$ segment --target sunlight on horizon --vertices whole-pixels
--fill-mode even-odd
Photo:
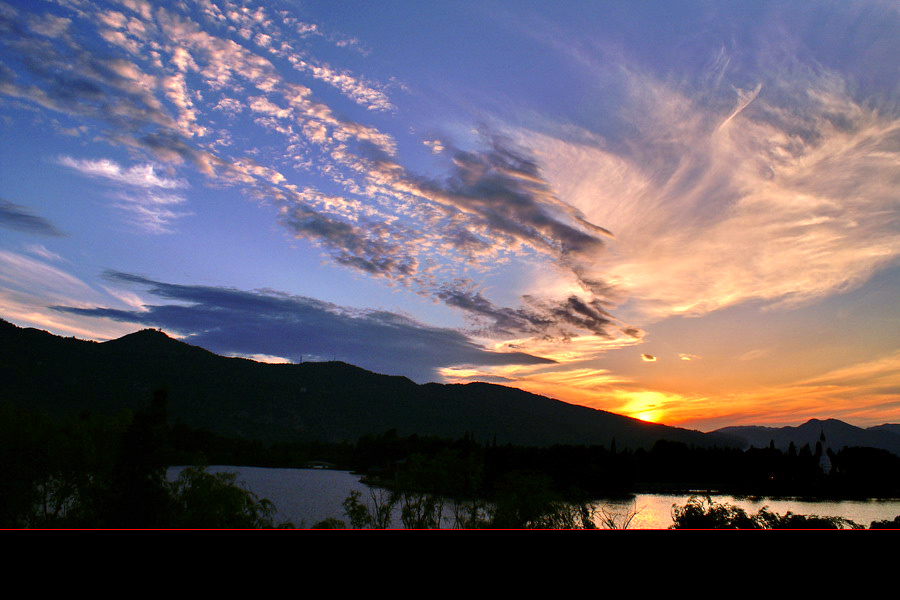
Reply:
[[[665,412],[661,409],[660,405],[666,398],[662,393],[645,391],[632,394],[631,399],[621,410],[623,414],[644,421],[654,423],[658,423],[664,420],[665,416]]]

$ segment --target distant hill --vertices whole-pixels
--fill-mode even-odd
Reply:
[[[798,450],[807,442],[813,449],[823,433],[825,437],[825,446],[835,451],[848,447],[858,446],[880,448],[900,456],[900,424],[887,424],[865,429],[857,427],[836,419],[821,420],[812,419],[797,427],[780,427],[742,426],[721,428],[715,432],[730,435],[745,440],[745,446],[763,447],[768,446],[772,440],[777,448],[785,451],[792,441]]]
[[[484,383],[418,385],[406,378],[376,374],[342,362],[314,362],[298,364],[267,364],[239,358],[222,357],[174,339],[157,330],[148,329],[103,343],[58,337],[45,331],[23,328],[0,319],[0,400],[55,414],[110,413],[126,408],[137,409],[146,406],[156,389],[168,390],[170,420],[228,435],[270,442],[299,440],[354,441],[361,436],[396,429],[398,433],[458,437],[468,432],[480,441],[529,445],[576,444],[610,444],[614,437],[619,449],[651,446],[662,438],[699,446],[736,446],[738,442],[726,435],[705,433],[645,422],[612,413],[569,404],[513,388]]]
[[[880,425],[867,428],[867,431],[880,432],[888,432],[900,435],[900,424],[884,424]]]

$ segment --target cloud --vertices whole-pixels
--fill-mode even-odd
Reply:
[[[0,22],[0,31],[4,31],[3,44],[7,47],[3,56],[28,73],[29,77],[19,78],[9,67],[0,79],[0,93],[29,100],[48,109],[78,117],[99,119],[125,130],[135,130],[150,126],[174,128],[178,125],[167,113],[161,103],[154,95],[156,85],[155,78],[147,74],[134,63],[123,58],[108,58],[108,52],[94,53],[69,38],[61,46],[20,26],[15,17],[27,18],[14,10],[11,18]]]
[[[7,289],[33,292],[52,293],[59,297],[66,295],[78,295],[90,292],[90,287],[79,279],[57,268],[42,262],[16,253],[0,250],[0,280]]]
[[[462,310],[475,323],[479,325],[483,333],[493,336],[514,336],[531,335],[546,339],[554,338],[570,342],[573,338],[587,334],[598,338],[613,339],[625,335],[631,337],[639,337],[636,331],[623,325],[607,311],[602,301],[592,296],[585,298],[570,294],[562,298],[539,298],[527,294],[521,296],[522,306],[515,308],[496,305],[483,295],[471,280],[458,279],[450,282],[443,282],[430,292],[435,298],[454,308]]]
[[[605,251],[581,263],[583,277],[597,276],[629,299],[628,311],[619,316],[644,323],[674,315],[700,315],[754,299],[775,307],[800,304],[856,287],[900,257],[900,208],[895,199],[900,180],[896,166],[900,156],[900,116],[893,107],[855,99],[848,81],[835,73],[802,71],[787,74],[776,71],[761,85],[739,92],[732,106],[724,109],[708,105],[681,88],[643,75],[628,74],[636,109],[627,113],[635,138],[625,142],[584,131],[565,139],[535,133],[521,136],[543,166],[542,172],[563,198],[616,233]]]
[[[43,36],[54,38],[63,36],[71,23],[71,19],[48,14],[38,16],[34,16],[29,19],[29,28],[33,31]]]
[[[349,72],[344,70],[340,71],[335,69],[326,63],[314,63],[311,59],[304,60],[296,56],[289,56],[288,58],[297,70],[308,72],[316,78],[329,84],[338,89],[348,97],[359,104],[365,106],[371,110],[386,111],[396,109],[383,91],[374,87],[372,83],[355,77]]]
[[[153,234],[173,233],[172,224],[177,220],[193,213],[173,210],[175,205],[184,204],[187,200],[181,195],[161,190],[169,190],[186,187],[187,183],[182,180],[163,177],[157,174],[155,165],[150,164],[136,165],[126,169],[111,159],[87,160],[64,156],[59,159],[60,164],[73,169],[86,176],[95,177],[118,184],[138,189],[139,191],[126,191],[116,194],[112,206],[126,214],[128,220],[145,232]]]
[[[462,383],[473,381],[482,381],[502,383],[511,383],[517,388],[569,402],[606,410],[614,410],[612,400],[622,387],[631,385],[631,380],[604,369],[566,365],[558,366],[536,365],[527,366],[512,365],[483,369],[459,369],[447,368],[441,369],[441,374],[447,382]]]
[[[103,178],[116,183],[143,188],[153,188],[172,189],[186,187],[186,181],[161,177],[156,172],[156,167],[151,164],[135,165],[127,169],[110,159],[99,159],[95,160],[83,159],[79,160],[68,156],[64,156],[59,159],[60,164],[73,169],[87,176]]]
[[[310,55],[307,51],[293,47],[298,41],[310,36],[323,36],[317,25],[303,22],[283,12],[273,19],[262,5],[250,10],[240,10],[230,2],[222,2],[222,9],[209,0],[203,0],[208,15],[215,15],[215,21],[232,23],[229,29],[236,32],[246,40],[251,40],[265,51],[289,62],[294,69],[307,74],[337,89],[348,98],[367,109],[377,111],[395,110],[383,86],[355,75],[346,69],[338,69]],[[334,43],[337,47],[358,46],[358,40],[341,38]]]
[[[607,230],[590,222],[575,208],[559,200],[533,160],[504,140],[495,137],[484,152],[455,151],[453,158],[453,170],[443,182],[405,175],[403,183],[418,195],[464,214],[470,222],[493,237],[492,243],[521,244],[539,251],[563,256],[576,255],[602,248],[604,237],[610,235]]]
[[[63,261],[62,257],[58,254],[51,251],[41,244],[30,244],[26,246],[26,250],[30,253],[46,260],[57,261]]]
[[[186,203],[185,197],[173,194],[162,194],[151,192],[146,192],[142,194],[131,194],[125,193],[117,195],[113,207],[125,213],[130,221],[144,231],[153,234],[173,233],[172,224],[178,219],[194,214],[187,211],[177,211],[172,209],[174,205]]]
[[[351,223],[316,211],[303,204],[282,210],[282,223],[298,237],[309,238],[331,250],[333,257],[338,263],[375,276],[382,276],[394,279],[413,275],[417,271],[418,261],[416,255],[403,241],[403,231],[386,224],[375,222],[360,224]]]
[[[278,207],[280,222],[291,234],[317,245],[340,265],[403,285],[464,312],[481,331],[499,335],[571,338],[585,335],[616,336],[618,326],[604,305],[607,288],[598,276],[585,276],[581,263],[603,249],[610,232],[587,220],[582,213],[559,199],[530,155],[500,136],[486,137],[481,148],[464,151],[441,142],[441,158],[448,162],[446,177],[425,177],[411,172],[398,162],[396,140],[373,127],[338,117],[329,105],[314,98],[311,89],[279,74],[273,59],[287,60],[295,69],[330,84],[369,109],[392,110],[386,96],[375,87],[290,46],[290,16],[273,17],[266,7],[207,1],[201,3],[201,20],[175,7],[139,10],[106,11],[89,2],[80,4],[81,27],[69,26],[72,37],[64,47],[28,30],[8,42],[10,53],[29,72],[28,85],[11,70],[1,91],[80,118],[96,119],[112,127],[103,133],[105,140],[145,153],[160,163],[194,166],[214,185],[237,185],[253,198]],[[535,290],[514,307],[499,306],[481,291],[459,289],[455,282],[515,257],[537,256],[574,275],[582,289],[549,297]],[[186,186],[183,180],[162,176],[160,166],[150,162],[127,167],[108,159],[88,160],[62,157],[61,164],[109,182],[149,190],[171,190]],[[176,219],[190,213],[174,210],[181,196],[120,193],[114,205],[148,233],[170,232]],[[247,156],[226,157],[201,140],[210,131],[227,140],[229,128],[253,125],[284,144]],[[288,158],[304,169],[314,168],[340,191],[326,194],[309,185],[300,190],[274,163]],[[115,57],[94,51],[98,35],[121,54]]]
[[[186,341],[225,354],[282,356],[298,362],[311,356],[338,359],[379,372],[405,375],[419,381],[433,380],[440,367],[469,365],[552,364],[550,360],[520,352],[495,352],[484,349],[458,331],[426,326],[402,315],[385,311],[353,310],[310,298],[271,291],[243,291],[228,288],[169,284],[126,273],[108,272],[107,279],[118,284],[127,283],[146,287],[149,294],[177,304],[144,305],[141,310],[55,306],[55,311],[164,328],[185,336]]]
[[[503,256],[528,256],[548,258],[560,269],[567,271],[579,282],[580,292],[554,297],[522,295],[522,306],[515,308],[498,306],[486,297],[467,278],[428,282],[418,281],[421,292],[463,311],[487,332],[495,334],[532,335],[570,338],[587,333],[609,338],[615,336],[622,327],[607,311],[608,286],[598,276],[584,277],[583,261],[603,251],[609,231],[587,220],[582,213],[558,198],[534,161],[509,141],[494,136],[484,149],[468,151],[454,150],[449,175],[442,179],[421,177],[411,173],[390,158],[371,148],[360,159],[369,179],[395,198],[410,196],[417,199],[414,211],[403,215],[427,223],[426,234],[403,242],[411,255],[419,255],[418,264],[467,269],[498,262]],[[424,254],[423,249],[441,248],[440,254]],[[423,200],[432,207],[430,212],[423,209]]]
[[[458,368],[449,367],[440,369],[441,376],[444,380],[451,383],[460,383],[483,382],[503,384],[510,383],[516,383],[515,378],[506,377],[483,371],[473,368],[466,368],[462,367]]]
[[[537,166],[509,144],[495,138],[485,151],[455,152],[453,172],[444,181],[414,176],[378,149],[370,147],[360,160],[369,178],[382,186],[380,190],[398,199],[408,195],[419,199],[410,213],[400,204],[398,219],[376,213],[370,218],[349,214],[350,222],[309,208],[310,202],[318,202],[317,194],[307,192],[292,195],[294,202],[282,209],[282,222],[298,236],[307,237],[330,249],[337,262],[374,275],[413,283],[417,291],[465,312],[485,333],[522,336],[522,334],[568,338],[587,333],[611,338],[621,326],[607,311],[603,299],[593,292],[608,290],[600,280],[581,278],[582,292],[553,299],[524,295],[518,308],[497,306],[465,279],[442,280],[432,276],[435,268],[466,269],[506,253],[539,253],[560,259],[563,264],[577,265],[583,256],[601,249],[609,232],[587,221],[578,211],[560,201],[542,178]],[[427,227],[407,227],[405,217],[427,222]],[[432,203],[433,211],[423,210],[423,201]],[[341,207],[349,208],[353,205],[339,198]]]
[[[658,360],[656,356],[650,354],[642,353],[641,355],[641,359],[646,362],[655,362]]]
[[[0,249],[0,316],[23,326],[39,327],[64,335],[76,335],[90,339],[121,336],[128,332],[127,328],[117,324],[101,324],[96,327],[84,327],[83,319],[46,309],[47,304],[64,304],[68,306],[81,307],[96,305],[103,298],[83,281],[59,268],[31,257]]]
[[[774,350],[771,348],[765,348],[763,349],[753,349],[746,352],[740,355],[736,360],[743,361],[750,361],[754,360],[770,355]]]
[[[60,237],[66,235],[53,224],[45,218],[34,215],[25,207],[0,199],[0,226],[15,230],[33,234]]]
[[[442,142],[437,139],[432,140],[424,140],[423,144],[429,148],[433,154],[439,154],[443,152],[445,148]]]
[[[445,164],[444,175],[414,173],[400,161],[397,140],[378,128],[349,120],[313,92],[325,81],[366,108],[388,108],[382,88],[317,59],[292,34],[305,25],[251,3],[205,2],[188,12],[175,5],[147,12],[122,8],[99,26],[120,56],[98,53],[84,25],[102,11],[86,1],[80,28],[66,24],[66,45],[42,35],[50,21],[6,38],[9,60],[24,77],[8,69],[0,77],[5,93],[106,125],[105,138],[161,162],[190,165],[206,175],[211,185],[234,185],[279,210],[279,221],[291,234],[315,244],[337,264],[402,285],[463,312],[478,334],[533,349],[563,340],[553,354],[595,353],[612,339],[628,345],[624,332],[641,333],[619,320],[644,323],[676,314],[698,315],[753,299],[773,305],[808,301],[856,286],[900,254],[895,197],[898,121],[891,106],[860,100],[847,77],[797,64],[733,76],[738,61],[721,47],[700,87],[617,62],[612,78],[624,98],[616,119],[629,138],[616,137],[614,129],[534,128],[545,133],[498,127],[503,135],[485,134],[479,145],[462,150],[443,140],[434,164]],[[116,206],[148,231],[165,232],[183,214],[178,205],[132,194],[118,199]],[[505,263],[538,273],[552,271],[570,284],[568,288],[517,283],[517,290],[470,284],[496,275]],[[93,176],[133,186],[178,182],[149,162],[135,167],[93,164]],[[243,126],[278,141],[239,156],[236,148],[206,143],[207,130],[223,140]],[[324,179],[323,193],[305,176],[298,187],[290,164]],[[299,72],[282,75],[288,63]],[[434,139],[419,140],[437,150]]]

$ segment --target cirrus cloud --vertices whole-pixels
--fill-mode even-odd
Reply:
[[[155,165],[150,164],[136,165],[126,168],[111,159],[76,159],[68,156],[64,156],[59,159],[60,164],[73,169],[84,175],[105,179],[113,182],[135,187],[171,189],[186,187],[186,182],[175,179],[163,177],[157,174]]]

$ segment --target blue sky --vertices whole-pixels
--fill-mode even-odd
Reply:
[[[900,11],[893,2],[330,2],[6,0],[0,11],[0,315],[19,325],[105,340],[149,325],[220,353],[274,361],[339,360],[421,381],[491,381],[642,418],[704,429],[739,423],[795,424],[812,417],[838,417],[863,426],[900,419],[899,303],[900,119],[898,66]]]

